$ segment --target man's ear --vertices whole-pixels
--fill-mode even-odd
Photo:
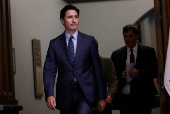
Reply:
[[[65,19],[61,18],[61,22],[64,26],[64,20]]]

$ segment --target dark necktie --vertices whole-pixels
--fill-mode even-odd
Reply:
[[[72,39],[75,37],[71,36],[70,37],[68,44],[68,54],[69,54],[72,65],[74,65],[74,45]],[[74,77],[73,82],[73,83],[76,82],[76,77]]]
[[[135,61],[133,51],[133,49],[130,49],[131,52],[130,57],[130,63],[134,63],[134,67],[135,65]]]
[[[74,45],[72,39],[75,37],[71,36],[70,37],[68,44],[68,53],[70,57],[71,63],[74,64]]]

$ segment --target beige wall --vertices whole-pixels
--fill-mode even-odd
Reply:
[[[52,111],[47,108],[44,98],[44,96],[40,99],[35,99],[34,94],[34,81],[33,70],[32,47],[31,40],[34,38],[41,40],[41,51],[42,67],[45,60],[46,53],[50,39],[51,39],[59,35],[64,31],[64,27],[60,22],[59,15],[60,9],[66,5],[67,3],[62,0],[11,0],[11,11],[12,31],[13,47],[15,48],[16,56],[16,64],[15,85],[15,93],[20,105],[23,105],[24,110],[19,113],[22,114],[59,114],[59,111]],[[110,57],[112,51],[124,45],[122,34],[122,27],[127,24],[131,24],[135,23],[137,19],[152,8],[153,8],[153,0],[127,0],[123,1],[115,1],[99,2],[81,3],[75,4],[80,10],[80,21],[79,30],[83,32],[88,34],[93,35],[99,40],[99,45],[100,55]],[[115,114],[119,112],[115,112]]]
[[[33,67],[32,50],[32,46],[31,41],[33,38],[38,39],[41,41],[41,53],[42,65],[44,64],[45,58],[45,57],[50,39],[54,38],[60,34],[64,31],[64,27],[63,26],[60,22],[60,16],[59,18],[60,9],[66,5],[66,3],[61,0],[11,0],[11,9],[12,27],[12,31],[13,47],[15,48],[16,56],[16,73],[14,79],[15,77],[15,89],[16,99],[18,99],[20,105],[23,105],[23,111],[20,112],[20,114],[59,114],[59,111],[52,111],[48,109],[46,105],[44,96],[40,99],[35,99],[34,94],[34,84]]]
[[[80,21],[79,30],[80,30],[88,34],[93,35],[98,39],[99,45],[99,50],[101,55],[104,56],[110,57],[113,50],[115,50],[120,47],[124,45],[124,43],[122,33],[122,28],[127,24],[134,24],[141,16],[154,7],[153,0],[122,0],[120,1],[113,1],[85,3],[84,4],[80,3],[76,4],[75,5],[80,8]]]

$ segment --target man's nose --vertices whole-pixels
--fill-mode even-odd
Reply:
[[[75,22],[76,18],[74,16],[72,19],[72,22]]]
[[[130,37],[127,37],[127,40],[130,40]]]

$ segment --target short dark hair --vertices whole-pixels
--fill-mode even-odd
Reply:
[[[69,4],[70,5],[66,5],[65,7],[61,9],[60,14],[60,19],[63,18],[64,19],[65,18],[65,14],[67,10],[75,10],[77,13],[79,17],[79,9],[73,5]]]
[[[129,24],[123,27],[123,33],[125,33],[129,31],[129,30],[133,30],[133,31],[135,35],[139,35],[139,31],[137,26]]]

